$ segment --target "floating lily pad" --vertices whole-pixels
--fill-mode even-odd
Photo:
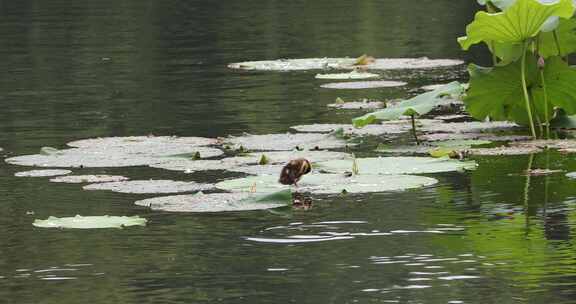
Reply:
[[[514,143],[514,146],[519,147],[532,148],[545,149],[547,148],[552,149],[556,149],[560,152],[569,153],[576,153],[576,140],[568,139],[564,140],[535,140],[531,141],[521,142]]]
[[[218,193],[206,194],[200,193],[189,195],[181,195],[160,197],[136,201],[136,205],[148,207],[154,210],[159,210],[171,212],[221,212],[244,211],[271,209],[287,206],[291,201],[291,195],[289,191],[284,191],[270,195],[266,195],[251,193]]]
[[[502,147],[486,148],[477,148],[466,150],[470,155],[487,156],[493,156],[514,155],[525,155],[537,153],[542,152],[542,149],[535,147],[529,147],[507,146],[500,146]]]
[[[430,150],[435,148],[435,146],[426,145],[420,144],[422,145],[396,146],[398,145],[379,145],[376,150],[376,152],[395,154],[402,155],[428,155]]]
[[[445,84],[435,84],[423,86],[420,88],[427,91],[433,91],[446,85],[448,83],[443,83]]]
[[[437,141],[460,140],[477,140],[500,141],[524,141],[532,139],[528,136],[518,135],[500,135],[489,133],[431,133],[429,134],[418,135],[420,139],[426,141]]]
[[[564,172],[563,170],[559,170],[543,169],[531,169],[524,172],[525,175],[536,176],[544,176],[553,174],[558,173]]]
[[[378,101],[351,101],[353,102],[348,102],[338,103],[328,104],[327,106],[331,108],[344,109],[356,110],[361,109],[379,109],[384,107],[385,103]]]
[[[472,161],[461,161],[442,158],[416,157],[382,157],[378,158],[360,158],[356,159],[359,174],[410,174],[431,173],[457,171],[471,170],[476,168],[476,163]],[[353,160],[333,160],[319,163],[316,165],[317,169],[333,173],[338,173],[351,172],[353,164]]]
[[[70,173],[73,171],[67,170],[30,170],[32,171],[27,171],[19,172],[15,173],[14,176],[19,177],[49,177],[54,176],[65,175]]]
[[[138,180],[134,181],[113,182],[90,184],[83,187],[84,190],[107,190],[115,192],[140,194],[153,193],[170,193],[189,192],[193,192],[213,189],[214,187],[208,184],[202,184],[194,182],[189,182],[165,180]]]
[[[335,89],[365,89],[378,88],[395,87],[404,86],[408,83],[397,81],[359,81],[355,82],[346,82],[330,83],[321,85],[322,88]]]
[[[569,172],[571,173],[567,173],[566,176],[573,179],[576,179],[576,172]]]
[[[364,72],[352,71],[353,72],[345,73],[323,74],[318,74],[314,77],[317,79],[343,80],[352,79],[363,79],[376,78],[381,76],[378,74]]]
[[[432,144],[439,147],[452,148],[470,148],[475,146],[491,144],[492,142],[487,140],[473,139],[455,139],[453,140],[449,140],[437,142],[436,142]]]
[[[234,63],[228,65],[229,68],[236,69],[251,70],[274,71],[291,71],[337,69],[356,69],[356,58],[310,58],[308,59],[285,59],[265,61],[254,61]],[[451,66],[463,64],[462,60],[442,59],[430,59],[423,57],[421,58],[401,58],[375,59],[372,63],[362,66],[363,68],[377,70],[414,69],[423,69],[430,68]]]
[[[125,181],[129,179],[129,178],[123,176],[111,175],[71,175],[69,176],[63,176],[57,177],[50,179],[51,182],[66,183],[97,183],[114,182]]]
[[[179,160],[177,159],[162,163],[149,165],[152,167],[176,171],[182,171],[188,173],[199,171],[212,170],[227,170],[237,172],[243,172],[243,168],[247,168],[246,165],[258,165],[263,155],[269,164],[282,164],[294,159],[301,158],[305,158],[312,162],[316,162],[335,159],[344,159],[350,157],[350,154],[341,152],[327,151],[307,151],[274,151],[249,153],[241,156],[226,158],[219,160]]]
[[[34,226],[44,228],[60,228],[83,229],[110,228],[119,228],[131,226],[145,226],[147,221],[145,218],[141,218],[137,216],[107,216],[109,215],[101,216],[82,216],[78,215],[74,217],[67,217],[59,218],[51,216],[45,220],[35,220],[33,224]]]
[[[228,169],[228,171],[248,174],[255,175],[272,175],[279,176],[280,173],[284,165],[254,165],[250,166],[241,166]]]
[[[195,154],[200,154],[201,158],[218,156],[224,154],[221,150],[214,148],[195,146],[188,146],[184,144],[164,144],[156,146],[152,145],[105,147],[95,148],[75,148],[53,151],[49,153],[43,152],[40,154],[19,156],[6,159],[7,163],[26,166],[51,167],[118,167],[139,166],[146,165],[168,161],[171,158],[185,158]]]
[[[322,133],[329,133],[341,130],[344,135],[355,135],[362,136],[371,135],[376,136],[388,134],[398,134],[406,132],[410,130],[408,125],[398,124],[374,124],[368,125],[362,128],[357,128],[350,124],[313,124],[309,125],[301,125],[290,127],[299,132]]]
[[[132,136],[128,137],[113,137],[95,138],[79,140],[68,143],[68,146],[80,148],[90,148],[105,149],[113,147],[114,148],[124,148],[130,146],[147,146],[176,145],[199,146],[213,145],[218,144],[218,140],[213,138],[193,137],[158,136]]]
[[[433,133],[480,133],[484,132],[505,131],[516,129],[519,127],[517,124],[511,122],[501,121],[483,122],[477,121],[471,122],[461,122],[447,123],[429,124],[422,127],[422,131]]]
[[[436,184],[437,180],[432,178],[419,176],[401,175],[359,175],[347,177],[343,174],[312,174],[304,176],[298,184],[297,191],[315,194],[365,193],[372,192],[376,192],[397,191],[422,187]],[[223,181],[217,184],[216,187],[224,190],[241,192],[254,191],[257,193],[266,193],[279,191],[283,189],[287,189],[289,186],[279,184],[277,175],[260,175]]]
[[[343,148],[348,144],[343,140],[331,135],[310,133],[308,134],[288,134],[249,135],[238,137],[234,137],[227,139],[227,143],[238,146],[241,146],[249,150],[276,151],[305,150]]]

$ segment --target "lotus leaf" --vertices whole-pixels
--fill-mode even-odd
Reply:
[[[505,66],[499,66],[492,68],[485,68],[471,64],[469,67],[470,77],[470,87],[464,100],[468,112],[475,118],[479,120],[484,120],[488,117],[494,120],[513,121],[524,123],[528,122],[523,94],[521,76],[521,63],[518,61]],[[535,85],[537,72],[536,62],[535,58],[530,57],[527,61],[527,86]]]
[[[533,154],[537,153],[542,152],[542,149],[535,147],[529,147],[507,146],[500,146],[502,147],[486,148],[478,148],[468,149],[467,151],[470,155],[487,156],[493,156],[514,155],[522,155]]]
[[[248,150],[263,151],[279,151],[302,150],[313,150],[324,149],[343,148],[348,144],[343,140],[331,135],[310,133],[306,134],[291,134],[287,133],[285,134],[251,135],[247,135],[239,137],[234,137],[227,139],[227,143],[232,145],[241,146]]]
[[[506,131],[513,130],[519,127],[517,124],[511,122],[503,121],[493,121],[489,122],[485,121],[473,121],[471,122],[438,123],[436,124],[432,123],[423,125],[420,129],[425,132],[434,133],[477,133],[499,131]]]
[[[326,105],[331,108],[346,109],[354,110],[365,109],[377,109],[382,108],[384,107],[384,103],[379,101],[351,101],[353,102],[335,103]]]
[[[355,79],[361,79],[376,78],[380,76],[379,74],[370,73],[353,71],[352,72],[346,73],[324,74],[318,74],[314,77],[317,79],[328,79],[335,80],[342,79],[340,80]]]
[[[377,158],[360,158],[356,159],[358,167],[359,174],[415,174],[430,173],[471,170],[475,169],[477,165],[474,161],[461,161],[442,158],[416,157],[381,157]],[[353,165],[353,160],[335,160],[318,163],[316,166],[317,169],[333,173],[339,173],[350,172]]]
[[[374,192],[397,191],[428,186],[437,183],[437,180],[428,177],[404,175],[373,175],[369,174],[353,176],[348,177],[342,174],[312,174],[304,176],[300,182],[297,189],[300,192],[308,192],[314,194],[363,193]],[[280,184],[276,175],[263,175],[261,176],[254,176],[229,180],[218,183],[216,187],[224,190],[235,191],[254,191],[257,193],[269,193],[278,191],[287,188],[288,186]]]
[[[573,179],[576,179],[576,172],[569,172],[571,173],[567,173],[566,176]]]
[[[54,176],[65,175],[70,173],[73,171],[67,170],[30,170],[32,171],[27,171],[19,172],[15,173],[14,176],[19,177],[49,177]]]
[[[145,226],[147,221],[145,218],[141,218],[137,216],[107,216],[109,215],[101,216],[82,216],[78,215],[74,217],[67,217],[59,218],[51,216],[45,220],[35,220],[33,224],[34,226],[44,228],[60,228],[83,229],[110,228],[121,228],[131,226]]]
[[[241,166],[227,169],[229,170],[227,171],[243,173],[253,175],[270,175],[279,176],[280,173],[284,165],[255,165],[251,166]]]
[[[199,152],[202,157],[212,157],[224,154],[221,150],[214,148],[194,146],[189,146],[183,143],[175,144],[159,144],[149,145],[115,146],[95,148],[91,147],[83,148],[75,148],[60,150],[49,155],[41,154],[19,156],[6,159],[7,163],[26,166],[53,167],[118,167],[139,166],[165,162],[174,158],[186,158],[191,153]]]
[[[224,170],[246,164],[256,164],[257,159],[250,157],[237,156],[239,157],[234,157],[217,160],[196,160],[174,159],[164,162],[149,165],[150,167],[174,171],[182,171],[188,173],[199,171],[216,170]]]
[[[550,81],[546,81],[546,90],[548,97],[549,108],[548,113],[553,114],[552,107],[558,107],[564,110],[569,115],[576,114],[576,90],[574,90],[574,83],[576,83],[576,69],[570,66],[559,57],[551,57],[546,60],[546,64],[544,70],[544,78]],[[534,102],[541,117],[543,117],[543,110],[542,105],[544,104],[543,91],[540,87],[539,88],[534,89]],[[543,121],[548,121],[551,117],[546,117]]]
[[[112,182],[125,181],[129,179],[123,176],[109,175],[71,175],[69,176],[63,176],[57,177],[50,179],[51,182],[66,183],[97,183]]]
[[[271,209],[275,208],[284,207],[291,203],[291,195],[290,191],[285,190],[270,194],[240,193],[216,193],[208,194],[200,193],[189,195],[184,195],[168,196],[153,198],[137,201],[134,204],[147,207],[149,207],[154,210],[159,210],[171,212],[220,212],[243,211]]]
[[[228,65],[229,68],[236,69],[252,70],[275,71],[291,71],[314,70],[339,69],[356,69],[355,63],[357,59],[351,58],[310,58],[308,59],[284,59],[268,61],[257,61],[233,63]],[[378,70],[416,69],[423,69],[459,65],[463,63],[461,60],[443,59],[430,59],[424,57],[420,58],[397,58],[377,59],[373,62],[362,67],[367,69]]]
[[[406,132],[410,130],[410,126],[406,124],[374,124],[366,126],[363,128],[357,128],[350,124],[314,124],[310,125],[301,125],[290,127],[299,132],[326,133],[334,132],[342,129],[343,135],[360,135],[358,136],[372,135],[377,136],[387,134],[398,134]]]
[[[84,190],[107,190],[115,192],[126,193],[144,194],[149,193],[168,193],[189,192],[193,192],[212,189],[214,188],[212,185],[193,182],[188,182],[165,180],[138,180],[134,181],[129,181],[113,182],[89,184],[83,187]]]
[[[575,8],[571,0],[559,0],[556,2],[543,4],[535,0],[517,0],[513,5],[509,7],[503,12],[491,14],[480,10],[475,16],[475,20],[467,26],[466,31],[467,36],[458,38],[458,42],[465,51],[472,45],[483,41],[489,43],[492,41],[506,43],[520,43],[529,38],[536,36],[549,17],[556,16],[567,19],[572,17]]]
[[[538,52],[542,56],[546,58],[553,56],[566,56],[576,51],[576,19],[560,19],[558,27],[554,32],[543,33],[540,35],[539,48]],[[554,37],[554,34],[563,43],[557,44]],[[560,54],[558,51],[558,46],[560,49]]]
[[[401,102],[396,105],[388,107],[379,111],[370,113],[353,119],[353,124],[357,127],[361,127],[370,124],[376,119],[383,120],[393,120],[405,115],[409,116],[413,115],[418,116],[425,114],[431,111],[431,110],[447,101],[446,96],[455,95],[460,95],[464,90],[462,85],[457,82],[452,82],[433,91],[427,92],[407,100]]]
[[[213,138],[193,137],[160,136],[131,136],[129,137],[111,137],[95,138],[79,140],[68,143],[67,145],[71,147],[84,148],[92,148],[105,149],[113,147],[118,147],[123,148],[127,146],[148,146],[177,145],[200,146],[213,145],[218,144],[218,140]]]
[[[346,82],[330,83],[321,85],[322,88],[335,89],[365,89],[378,88],[395,87],[404,86],[408,83],[397,81],[359,81],[355,82]]]

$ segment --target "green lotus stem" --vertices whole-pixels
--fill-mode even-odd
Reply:
[[[526,171],[526,180],[524,188],[524,210],[526,222],[527,226],[529,223],[528,209],[529,205],[529,194],[531,179],[530,172],[533,164],[534,158],[534,154],[530,154],[528,163],[528,167]]]
[[[548,100],[547,91],[544,73],[543,69],[540,69],[540,73],[542,84],[544,96],[544,115],[546,122],[546,139],[550,139],[550,125],[548,107]]]
[[[534,124],[534,120],[533,120],[531,107],[530,100],[526,83],[526,77],[525,73],[526,67],[526,56],[528,44],[528,42],[525,42],[524,44],[521,62],[521,78],[523,91],[526,104],[526,110],[528,115],[531,133],[534,140],[535,139],[537,138]]]
[[[498,59],[494,52],[495,52],[495,46],[494,42],[491,42],[490,45],[492,50],[491,53],[492,53],[492,57],[493,65],[496,66],[498,62]]]
[[[558,37],[557,32],[556,30],[553,30],[553,36],[558,53],[558,56],[562,56],[561,51],[561,47],[560,42]]]
[[[420,145],[420,142],[417,136],[416,129],[415,118],[413,113],[411,116],[410,114],[411,119],[412,129],[413,136],[415,140],[417,145]]]

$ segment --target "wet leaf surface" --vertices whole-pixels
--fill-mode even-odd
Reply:
[[[101,216],[82,216],[78,215],[74,217],[64,217],[60,218],[51,216],[45,220],[35,220],[33,224],[35,227],[46,228],[58,228],[81,229],[117,228],[121,228],[131,226],[145,226],[147,221],[145,218],[141,218],[137,216],[107,216],[109,215]]]
[[[363,72],[351,71],[353,72],[345,73],[321,74],[318,74],[314,77],[317,79],[343,80],[354,79],[362,79],[377,78],[381,76],[378,74]]]
[[[347,142],[343,140],[330,135],[310,133],[306,134],[293,134],[287,133],[285,134],[249,135],[238,137],[232,137],[227,139],[226,142],[234,146],[240,146],[245,149],[257,151],[280,151],[303,150],[318,150],[342,148],[347,146]]]
[[[65,175],[70,173],[73,171],[67,170],[31,170],[29,171],[18,172],[13,175],[19,177],[49,177],[54,176]]]
[[[133,181],[110,182],[90,184],[83,187],[84,190],[106,190],[115,192],[140,194],[155,193],[171,193],[190,192],[194,192],[213,189],[214,185],[195,183],[197,182],[189,182],[165,180],[137,180]]]
[[[408,83],[397,81],[358,81],[356,82],[344,82],[330,83],[321,85],[322,88],[333,89],[348,89],[357,90],[362,89],[383,88],[404,86]]]
[[[461,161],[442,158],[418,157],[381,157],[377,158],[356,158],[359,174],[380,174],[384,175],[389,174],[419,174],[470,170],[475,169],[477,165],[474,161]],[[353,164],[353,160],[334,160],[332,161],[322,162],[317,164],[316,169],[334,173],[338,173],[351,172]]]
[[[71,175],[67,176],[62,176],[50,179],[50,182],[65,183],[97,183],[114,182],[125,181],[129,179],[129,178],[123,176],[113,175]]]

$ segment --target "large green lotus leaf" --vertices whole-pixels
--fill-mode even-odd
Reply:
[[[576,19],[561,19],[556,30],[556,34],[558,38],[560,47],[560,55],[558,52],[558,47],[555,41],[553,32],[548,32],[540,34],[539,47],[539,54],[544,57],[547,58],[551,56],[565,56],[576,51]]]
[[[362,158],[356,159],[359,174],[362,175],[366,174],[383,175],[408,174],[419,174],[470,170],[475,169],[477,165],[474,161],[461,161],[444,158],[416,157],[381,157],[377,158]],[[332,161],[321,162],[316,165],[317,169],[333,173],[337,173],[352,172],[353,160],[334,160]]]
[[[351,176],[347,176],[343,174],[313,174],[304,176],[298,184],[298,191],[316,194],[338,194],[343,192],[348,193],[365,193],[374,192],[397,191],[422,187],[436,184],[437,180],[433,178],[419,176],[401,175],[382,175],[366,174]],[[289,186],[279,184],[277,176],[261,175],[224,181],[215,185],[220,189],[232,191],[248,191],[250,189],[256,193],[274,193]]]
[[[546,60],[546,64],[544,69],[544,73],[548,102],[553,106],[560,107],[569,115],[576,114],[576,92],[574,89],[576,82],[576,69],[570,66],[559,57],[555,56]],[[544,101],[543,90],[540,86],[533,90],[535,97],[535,104],[543,108]]]
[[[78,215],[74,217],[67,217],[59,218],[51,216],[45,220],[35,220],[33,223],[34,226],[44,228],[64,228],[85,229],[108,228],[120,228],[130,226],[145,226],[147,221],[145,218],[141,218],[137,216],[107,216],[109,215],[101,216],[82,216]]]
[[[490,41],[486,42],[491,52],[495,55],[501,60],[497,65],[504,65],[508,64],[517,60],[521,57],[522,53],[522,45],[518,43],[502,42]]]
[[[553,16],[557,16],[565,19],[571,18],[574,13],[574,6],[571,0],[560,0],[554,3],[541,3],[536,0],[517,0],[515,3],[503,12],[491,14],[480,10],[475,16],[475,20],[467,26],[466,30],[467,36],[458,38],[458,42],[465,51],[472,45],[484,41],[508,42],[517,43],[537,35],[541,28],[548,19]]]
[[[501,10],[504,10],[511,6],[511,5],[515,3],[516,0],[477,0],[478,4],[483,5],[487,5],[487,2],[489,2],[497,7]]]
[[[472,64],[469,66],[470,80],[470,86],[464,101],[468,112],[475,118],[479,120],[484,120],[487,116],[494,120],[505,120],[523,123],[526,121],[526,111],[521,79],[521,69],[520,62],[516,62],[502,67],[486,68]],[[533,85],[536,81],[537,70],[535,57],[528,57],[527,62],[526,72],[527,76],[527,86]]]
[[[458,95],[464,91],[463,85],[456,81],[440,87],[432,91],[421,94],[407,100],[402,101],[396,105],[388,107],[380,111],[372,112],[360,117],[354,118],[353,121],[354,126],[361,127],[371,123],[377,119],[382,120],[392,120],[397,119],[401,116],[406,115],[415,115],[417,116],[425,114],[429,112],[437,106],[446,101],[445,96]]]

